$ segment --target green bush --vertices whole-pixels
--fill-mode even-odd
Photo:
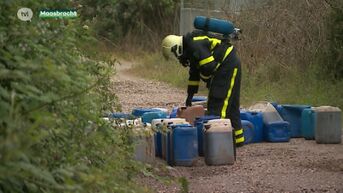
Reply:
[[[323,68],[331,74],[333,79],[343,80],[343,4],[338,0],[330,0],[332,1],[328,1],[331,8],[330,12],[330,16],[327,23],[328,23],[329,35],[329,49],[327,49],[326,56],[323,60]]]
[[[132,147],[130,140],[130,130],[118,130],[100,118],[104,112],[109,111],[116,105],[115,96],[110,90],[111,86],[110,78],[113,74],[113,61],[97,62],[93,56],[97,54],[80,49],[96,43],[87,30],[83,29],[79,19],[70,20],[52,19],[39,19],[36,14],[40,8],[65,8],[76,7],[73,2],[23,1],[0,1],[0,173],[0,192],[134,192],[139,190],[131,179],[139,169],[135,162],[131,159]],[[31,22],[24,22],[17,19],[16,14],[19,7],[30,7],[35,14]]]
[[[101,1],[85,0],[80,0],[81,8],[80,7],[81,14],[81,18],[91,26],[92,26],[96,35],[100,38],[112,41],[121,49],[125,48],[128,50],[132,50],[132,45],[138,46],[145,49],[156,49],[156,45],[160,43],[160,39],[176,27],[178,19],[175,19],[178,14],[178,9],[179,7],[177,2],[173,0],[105,0]]]

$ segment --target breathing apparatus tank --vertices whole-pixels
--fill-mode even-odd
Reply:
[[[240,34],[240,29],[234,27],[233,23],[227,20],[222,19],[210,18],[202,16],[196,16],[194,20],[194,28],[200,30],[202,30],[206,32],[212,32],[220,34],[222,34],[224,38],[240,39],[238,37],[239,32]]]

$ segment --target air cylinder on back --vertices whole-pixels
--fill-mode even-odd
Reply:
[[[222,34],[224,35],[228,35],[234,32],[234,26],[230,21],[221,19],[210,18],[202,16],[196,16],[194,20],[194,26],[195,28],[200,30],[209,31]]]

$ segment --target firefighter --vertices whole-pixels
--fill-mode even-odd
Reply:
[[[198,90],[200,79],[206,82],[207,87],[209,90],[208,96],[207,113],[210,115],[216,115],[222,118],[230,118],[234,130],[234,134],[236,147],[243,146],[244,142],[243,130],[241,124],[239,107],[240,107],[241,66],[240,61],[236,53],[236,49],[231,45],[228,38],[220,38],[213,34],[199,30],[196,30],[183,36],[171,35],[166,36],[162,42],[162,52],[165,58],[168,59],[172,57],[176,57],[182,65],[189,68],[189,78],[187,92],[186,106],[191,106],[191,102],[194,95]]]

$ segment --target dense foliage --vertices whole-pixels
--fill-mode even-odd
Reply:
[[[328,1],[328,2],[331,8],[330,13],[330,17],[328,22],[330,46],[326,55],[329,60],[328,59],[326,63],[327,67],[326,71],[328,71],[332,73],[334,79],[336,79],[343,80],[343,4],[341,1],[337,0]]]
[[[100,55],[89,50],[79,49],[97,44],[79,19],[44,19],[38,18],[38,9],[47,8],[61,9],[77,7],[78,5],[72,2],[64,3],[60,1],[30,1],[9,0],[0,2],[0,192],[132,192],[138,189],[132,183],[132,175],[138,170],[131,158],[132,149],[129,140],[129,131],[115,129],[101,119],[103,113],[115,106],[115,97],[111,92],[110,77],[113,73],[113,60],[99,61],[93,56]],[[16,16],[17,10],[21,7],[28,7],[33,10],[34,16],[31,22],[20,21]]]
[[[105,38],[119,44],[120,49],[126,46],[132,47],[132,45],[139,46],[142,48],[156,49],[156,45],[159,44],[162,37],[174,29],[178,29],[178,10],[179,6],[178,1],[172,0],[104,0],[100,1],[86,0],[80,0],[81,7],[80,11],[82,15],[82,19],[92,27],[95,33],[100,39]]]
[[[295,104],[307,104],[315,106],[324,105],[331,105],[343,108],[343,88],[342,33],[342,0],[315,0],[311,1],[281,0],[275,1],[271,0],[243,1],[225,1],[223,18],[233,21],[236,26],[242,29],[241,41],[232,42],[237,48],[242,64],[243,73],[241,95],[242,105],[247,106],[259,100],[264,100]],[[187,80],[187,69],[182,69],[177,62],[172,63],[164,60],[159,52],[155,54],[143,57],[142,65],[137,66],[135,72],[145,76],[149,74],[151,78],[162,80],[184,88]],[[195,0],[187,4],[188,7],[202,7],[210,10],[204,15],[211,16],[210,8],[205,2],[219,2]],[[238,14],[229,7],[234,4],[234,9],[239,8],[235,4],[243,5]]]

